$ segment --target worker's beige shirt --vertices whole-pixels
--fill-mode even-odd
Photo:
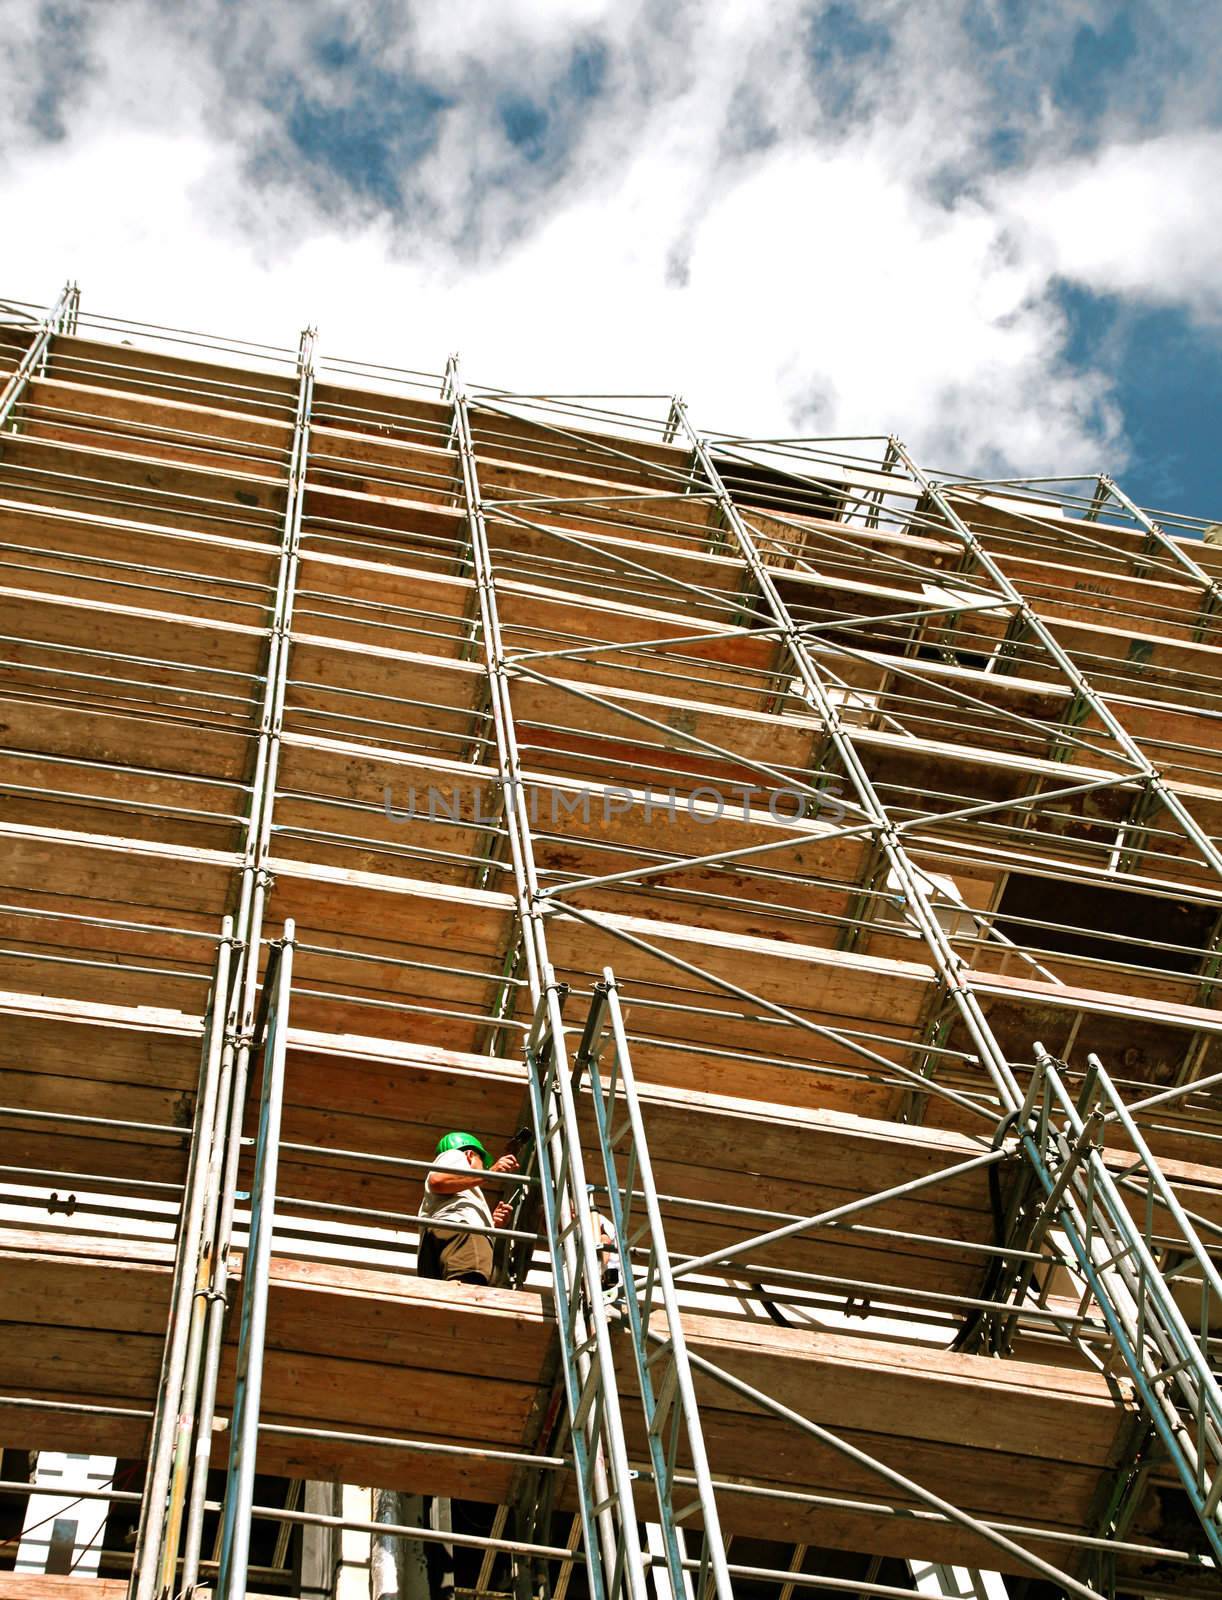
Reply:
[[[448,1225],[455,1223],[488,1228],[492,1227],[491,1209],[481,1187],[473,1187],[451,1195],[434,1194],[427,1179],[424,1197],[420,1207],[421,1215],[427,1218],[430,1228],[436,1231],[444,1231]],[[464,1150],[455,1149],[444,1152],[434,1160],[432,1171],[453,1172],[473,1172]]]

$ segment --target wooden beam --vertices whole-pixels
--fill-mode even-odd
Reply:
[[[1129,1407],[1098,1374],[831,1334],[692,1316],[687,1324],[692,1349],[980,1514],[1006,1516],[1021,1491],[1026,1519],[1070,1530],[1082,1526],[1101,1475],[1113,1465]],[[530,1293],[454,1286],[387,1274],[277,1259],[273,1268],[263,1414],[265,1421],[516,1447],[552,1334],[545,1301]],[[167,1288],[168,1256],[161,1247],[145,1246],[102,1262],[81,1246],[13,1235],[5,1252],[0,1311],[13,1328],[37,1312],[42,1330],[35,1347],[10,1338],[7,1389],[147,1404],[156,1380],[157,1281]],[[705,1427],[715,1473],[765,1487],[801,1487],[838,1495],[878,1496],[881,1482],[784,1425],[750,1415],[729,1391],[700,1379]],[[507,1486],[505,1470],[468,1458],[458,1463],[370,1446],[293,1440],[267,1433],[259,1450],[264,1470],[499,1500]],[[828,1530],[822,1512],[725,1496],[729,1530],[791,1538],[794,1521]],[[917,1553],[930,1546],[921,1525],[900,1523],[899,1544]],[[849,1520],[855,1549],[865,1526],[885,1526],[870,1517]],[[964,1548],[961,1533],[936,1538],[938,1548]],[[849,1535],[820,1531],[823,1545]]]

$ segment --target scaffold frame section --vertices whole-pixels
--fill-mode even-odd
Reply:
[[[1004,1240],[889,1230],[1002,1267],[976,1291],[872,1279],[864,1263],[834,1273],[759,1267],[774,1304],[883,1303],[916,1319],[973,1316],[995,1341],[1066,1338],[1096,1368],[1119,1349],[1216,1555],[1218,1551],[1217,1267],[1159,1160],[1220,1139],[1217,981],[1222,963],[1222,765],[1210,652],[1222,644],[1218,579],[1184,545],[1201,524],[1142,511],[1110,477],[987,481],[926,472],[898,439],[757,440],[697,432],[679,398],[525,395],[465,383],[454,358],[436,375],[320,357],[312,328],[292,351],[83,315],[72,284],[51,309],[12,312],[13,360],[1,397],[0,510],[12,593],[102,626],[106,582],[119,584],[130,644],[5,634],[5,664],[35,707],[79,691],[98,719],[174,709],[194,731],[240,742],[241,758],[159,788],[130,744],[104,764],[69,753],[14,767],[6,842],[130,870],[212,873],[229,888],[177,916],[133,898],[52,907],[21,884],[9,897],[20,993],[82,989],[137,1006],[190,989],[204,1044],[193,1139],[178,1189],[179,1247],[132,1600],[169,1592],[181,1537],[184,1590],[196,1585],[248,1103],[268,979],[266,919],[302,905],[293,1006],[299,1029],[337,1037],[389,1030],[498,1065],[526,1054],[546,1255],[558,1301],[587,1584],[606,1600],[643,1593],[652,1556],[641,1547],[612,1345],[624,1330],[599,1292],[599,1252],[581,1143],[582,1082],[592,1089],[609,1207],[630,1228],[637,1177],[621,1192],[612,1110],[627,1078],[640,1132],[630,1172],[642,1171],[649,1084],[702,1068],[722,1087],[743,1067],[769,1103],[810,1084],[905,1127],[952,1130],[963,1142],[938,1170],[799,1215],[766,1205],[721,1207],[749,1235],[735,1244],[670,1253],[655,1184],[644,1268],[619,1234],[639,1384],[655,1283],[681,1331],[680,1296],[782,1239],[878,1240],[870,1211],[971,1178],[1036,1183],[1010,1195]],[[1045,879],[1184,910],[1189,933],[1123,933],[1062,906],[1007,910],[1005,884],[1035,862]],[[709,1470],[659,1476],[660,1419],[680,1416],[644,1396],[669,1580],[725,1589],[735,1568],[716,1539],[692,1562],[674,1534],[678,1485],[716,1514]],[[309,919],[324,895],[454,918],[479,930],[439,948]],[[1173,1034],[1171,1080],[1065,1066],[1074,1046],[1126,1021]],[[562,1011],[565,994],[605,1011],[614,1044],[610,1098],[585,1043],[572,1064]],[[172,422],[155,428],[90,395],[136,371],[125,341],[170,352],[137,372]],[[409,1227],[420,1219],[317,1191],[301,1208]],[[841,969],[880,994],[872,1012],[807,998]],[[124,456],[195,461],[161,487],[140,487],[112,466]],[[108,1120],[14,1104],[5,1115],[92,1137]],[[1180,1261],[1200,1271],[1201,1315],[1186,1322],[1164,1280]],[[165,640],[199,613],[221,642],[197,660]],[[1076,1271],[1091,1292],[1073,1316],[1047,1301],[1054,1271]],[[1050,1015],[1066,1020],[1058,1059],[1029,1044]],[[1130,1171],[1098,1140],[1110,1132],[1139,1145]],[[152,1507],[171,1505],[170,1534],[151,1552]],[[181,1139],[181,1129],[133,1117],[108,1123]],[[273,1145],[306,1162],[328,1151],[290,1137]],[[1117,618],[1137,635],[1125,655],[1107,655]],[[967,1519],[986,1541],[1013,1539],[993,1518]],[[78,527],[116,541],[107,566],[92,546]],[[335,781],[361,763],[374,777],[362,790]],[[1145,1173],[1143,1227],[1125,1209]],[[702,1006],[723,1023],[724,1040],[697,1025]],[[1033,549],[1072,567],[1032,571]],[[1113,1550],[1132,1507],[1113,1506]],[[33,1158],[5,1174],[43,1182]]]

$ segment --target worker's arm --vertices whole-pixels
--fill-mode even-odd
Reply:
[[[519,1165],[517,1158],[510,1154],[502,1155],[489,1170],[472,1167],[459,1152],[446,1152],[447,1155],[457,1153],[463,1160],[463,1167],[440,1164],[446,1159],[441,1157],[428,1175],[427,1186],[431,1193],[438,1195],[450,1195],[481,1186],[492,1174],[516,1172]]]

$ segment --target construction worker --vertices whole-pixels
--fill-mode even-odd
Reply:
[[[480,1140],[473,1134],[454,1130],[438,1142],[436,1158],[427,1178],[420,1214],[429,1221],[422,1231],[416,1269],[420,1276],[481,1285],[490,1283],[494,1248],[487,1233],[452,1227],[456,1223],[486,1229],[506,1227],[512,1219],[512,1206],[506,1198],[491,1208],[481,1188],[493,1173],[515,1173],[519,1168],[518,1157],[509,1150],[494,1162]]]
[[[602,1290],[614,1294],[618,1289],[620,1278],[620,1265],[615,1231],[610,1220],[599,1211],[592,1209],[591,1214],[600,1270]]]

